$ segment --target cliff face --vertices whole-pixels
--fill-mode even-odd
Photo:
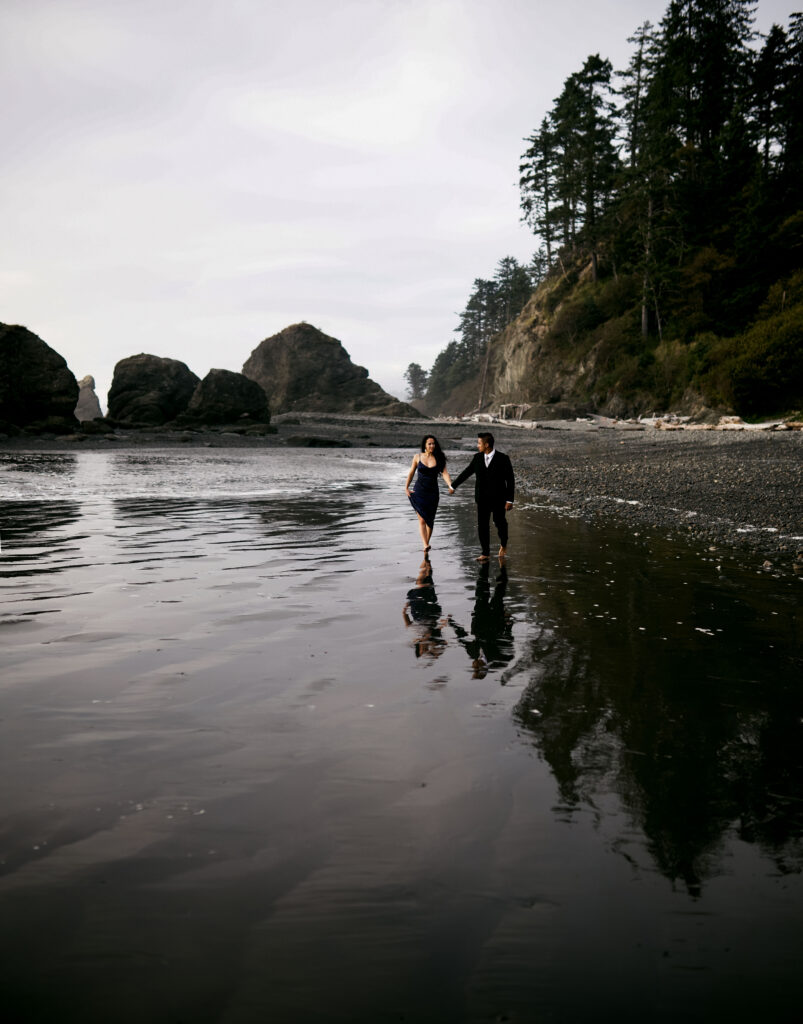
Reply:
[[[539,290],[532,297],[518,318],[510,324],[492,341],[486,387],[486,400],[495,408],[505,403],[530,405],[525,417],[541,419],[569,417],[587,414],[595,404],[592,397],[597,376],[597,358],[594,349],[582,352],[574,345],[561,344],[554,336],[551,329],[555,316],[550,316],[545,307],[546,292]],[[602,398],[602,406],[608,405],[606,398]],[[601,407],[599,411],[612,411]]]
[[[518,405],[523,419],[571,418],[592,413],[621,417],[668,409],[700,416],[709,411],[700,394],[688,385],[688,374],[681,365],[686,356],[676,343],[645,346],[640,337],[639,309],[631,282],[611,280],[596,285],[590,281],[590,268],[573,267],[569,272],[542,282],[517,318],[491,340],[484,390],[482,384],[484,366],[434,406],[430,402],[426,409],[432,414],[464,414],[477,409],[481,390],[485,394],[481,411],[499,414],[502,404]]]
[[[267,394],[272,412],[278,413],[292,411],[342,413],[404,417],[416,417],[420,415],[416,410],[383,391],[381,387],[369,378],[367,369],[353,363],[340,341],[324,334],[312,325],[301,323],[289,327],[260,343],[243,366],[243,374],[258,383]]]
[[[550,328],[553,318],[545,309],[546,289],[539,288],[526,305],[519,317],[491,340],[486,379],[483,390],[484,364],[474,375],[457,386],[434,408],[430,402],[426,407],[430,414],[463,415],[477,410],[480,393],[484,390],[483,412],[498,413],[502,404],[527,405],[525,418],[551,419],[582,415],[590,410],[586,391],[589,377],[593,375],[595,361],[592,353],[579,361],[573,348],[563,350],[551,335]]]

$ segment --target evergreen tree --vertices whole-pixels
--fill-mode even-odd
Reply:
[[[543,243],[533,255],[527,269],[528,274],[530,281],[530,287],[534,290],[540,282],[546,278],[550,268],[550,260],[545,246]]]
[[[418,363],[412,362],[408,366],[405,372],[404,376],[408,386],[408,395],[409,399],[414,400],[423,398],[426,392],[428,378],[428,374]]]
[[[580,102],[579,114],[580,131],[578,151],[584,226],[583,235],[591,253],[593,280],[597,279],[598,251],[601,238],[600,219],[613,194],[613,188],[618,166],[618,157],[614,143],[615,131],[613,116],[614,107],[610,97],[612,66],[609,60],[602,60],[598,54],[589,57],[576,77]]]
[[[455,369],[459,364],[459,355],[457,342],[451,341],[436,357],[428,375],[427,399],[436,402],[444,399],[459,381],[456,377]]]
[[[783,28],[773,24],[754,62],[752,78],[754,100],[753,111],[756,139],[760,149],[764,178],[770,178],[781,152],[784,129],[786,121],[783,100],[790,73],[790,51],[788,38]]]
[[[489,338],[497,329],[499,298],[496,282],[479,278],[474,281],[473,289],[465,308],[459,315],[459,322],[455,330],[461,338],[458,348],[466,367],[466,376],[470,375],[483,355]]]
[[[621,75],[623,83],[618,92],[625,99],[620,113],[624,135],[623,142],[628,155],[629,169],[635,169],[639,165],[646,125],[645,116],[646,94],[652,69],[652,58],[655,42],[655,35],[652,24],[646,20],[628,40],[634,47],[633,55],[627,69]]]
[[[670,0],[657,41],[655,67],[648,96],[650,144],[656,157],[667,167],[672,179],[673,205],[679,231],[678,242],[681,253],[688,247],[709,242],[713,225],[723,220],[724,181],[728,152],[724,147],[735,118],[742,118],[751,62],[748,44],[752,37],[752,5],[750,0]]]
[[[531,279],[527,269],[514,258],[508,256],[499,261],[494,279],[496,316],[493,325],[495,331],[501,330],[519,314],[532,293]]]
[[[553,155],[556,203],[551,212],[551,218],[560,232],[563,247],[574,252],[577,234],[581,187],[580,176],[580,135],[581,131],[580,114],[581,100],[576,76],[571,76],[566,82],[561,93],[554,102],[551,117],[555,145]]]
[[[519,314],[531,295],[532,283],[528,270],[514,258],[508,256],[499,260],[493,280],[475,278],[471,293],[464,309],[459,315],[455,333],[459,335],[459,341],[452,341],[437,356],[429,373],[427,399],[438,401],[457,385],[483,371],[486,366],[491,339]]]
[[[600,220],[613,195],[618,159],[615,143],[616,126],[613,117],[614,107],[611,97],[612,64],[598,55],[591,55],[580,70],[569,77],[549,116],[542,121],[540,129],[527,140],[530,144],[520,163],[520,188],[523,216],[545,242],[548,262],[552,260],[552,248],[556,238],[573,251],[582,231],[582,241],[588,247],[592,260],[593,273],[596,278],[600,237]]]
[[[803,13],[791,14],[788,33],[788,45],[781,101],[782,116],[780,166],[783,179],[784,201],[794,208],[799,202],[800,182],[803,171]]]
[[[549,118],[544,117],[539,130],[526,140],[530,144],[523,157],[519,168],[522,217],[544,241],[548,264],[552,259],[552,250],[555,234],[554,228],[555,148],[554,134]]]

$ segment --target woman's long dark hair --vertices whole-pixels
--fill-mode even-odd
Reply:
[[[442,450],[438,440],[435,436],[430,434],[423,437],[421,443],[421,453],[425,452],[426,448],[426,443],[430,438],[434,441],[435,445],[433,454],[436,460],[436,467],[438,472],[442,472],[447,463],[446,456]]]

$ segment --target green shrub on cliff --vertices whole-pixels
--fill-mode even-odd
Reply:
[[[727,339],[706,339],[708,350],[699,379],[703,392],[714,402],[732,407],[738,413],[747,417],[768,414],[779,414],[803,407],[803,301],[757,322],[744,333]]]

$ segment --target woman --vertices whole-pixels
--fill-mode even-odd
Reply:
[[[436,438],[431,435],[423,437],[421,444],[421,451],[414,456],[405,484],[405,491],[418,517],[424,552],[430,551],[430,541],[439,500],[438,477],[442,475],[451,492],[452,482],[446,467],[446,458]],[[417,470],[415,485],[411,492],[410,484]]]

